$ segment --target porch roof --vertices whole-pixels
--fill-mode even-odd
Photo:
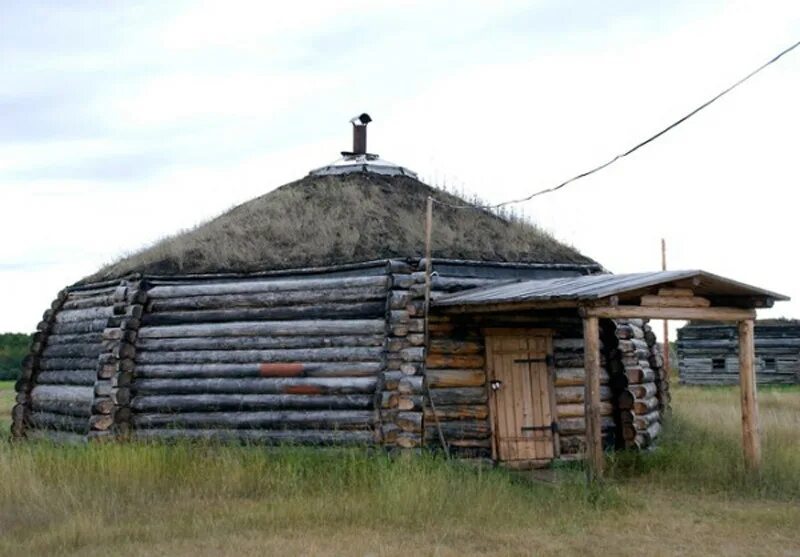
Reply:
[[[654,294],[661,288],[690,288],[696,295],[709,299],[713,305],[747,308],[770,307],[774,301],[790,300],[787,296],[700,270],[677,270],[626,274],[600,274],[541,280],[528,280],[495,286],[483,287],[438,297],[432,303],[434,307],[450,308],[457,307],[478,309],[482,306],[521,304],[531,307],[538,303],[546,304],[556,302],[581,304],[614,296],[618,297],[620,302],[634,299],[645,294]]]

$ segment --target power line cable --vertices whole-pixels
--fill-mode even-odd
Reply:
[[[453,204],[433,199],[434,203],[456,209],[496,209],[508,205],[527,201],[541,195],[554,192],[572,183],[595,173],[608,167],[619,160],[631,154],[652,142],[689,119],[769,66],[776,62],[785,55],[800,46],[800,40],[775,56],[742,78],[696,108],[650,137],[604,163],[591,169],[581,173],[555,186],[535,192],[525,197],[494,204],[481,205],[461,204]]]

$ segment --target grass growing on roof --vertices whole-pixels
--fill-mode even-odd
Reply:
[[[343,177],[306,177],[236,207],[208,222],[160,241],[149,247],[106,266],[86,280],[100,280],[137,271],[157,274],[244,271],[331,265],[397,257],[423,256],[425,203],[428,195],[450,203],[463,204],[464,200],[410,178],[355,174]],[[435,257],[479,260],[578,263],[592,263],[589,259],[532,224],[518,219],[507,219],[484,210],[462,210],[436,206],[433,251]]]

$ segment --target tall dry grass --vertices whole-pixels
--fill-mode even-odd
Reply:
[[[166,445],[122,444],[58,447],[46,444],[0,444],[0,555],[43,554],[217,555],[306,554],[581,554],[610,553],[636,556],[643,546],[659,548],[655,553],[785,554],[800,545],[800,450],[798,424],[800,389],[761,390],[765,467],[761,480],[752,480],[742,471],[737,393],[735,389],[674,389],[674,414],[660,448],[652,453],[611,455],[609,481],[600,487],[586,487],[579,466],[557,468],[557,485],[540,484],[510,472],[449,462],[434,454],[392,459],[380,451],[349,449],[316,450],[294,447],[272,448],[187,444]],[[7,389],[0,404],[10,407]]]
[[[673,411],[657,450],[650,453],[620,453],[611,457],[612,475],[619,478],[641,477],[672,489],[680,488],[702,493],[715,492],[738,496],[761,497],[788,500],[800,500],[800,387],[767,387],[760,390],[759,397],[763,466],[760,476],[756,478],[745,472],[743,464],[739,392],[738,387],[677,387],[673,392]]]

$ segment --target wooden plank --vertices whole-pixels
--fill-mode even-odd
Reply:
[[[691,297],[695,295],[692,289],[684,288],[660,288],[658,294],[659,296],[676,297]]]
[[[693,320],[734,321],[741,321],[755,318],[755,310],[726,307],[694,308],[675,308],[647,307],[624,305],[616,306],[584,307],[583,314],[587,317],[605,318],[614,319],[635,318]]]
[[[557,415],[557,410],[555,394],[555,382],[556,370],[552,361],[548,366],[547,372],[549,412],[551,421]],[[553,434],[553,457],[560,457],[560,433],[556,430]],[[550,333],[545,336],[545,354],[552,354],[554,349],[553,344],[553,335]]]
[[[700,297],[649,295],[645,295],[641,297],[641,305],[651,307],[679,307],[702,308],[708,308],[711,304],[708,299]]]
[[[599,371],[600,367],[599,324],[597,317],[588,317],[584,319],[585,381],[585,405],[587,452],[587,477],[588,481],[594,481],[602,478],[604,463],[602,449],[600,403],[600,390]]]
[[[755,473],[759,472],[761,464],[760,427],[757,397],[754,342],[754,320],[748,319],[739,323],[739,364],[742,420],[743,446],[745,465],[748,470]]]
[[[497,421],[498,417],[497,410],[495,403],[495,397],[490,387],[491,394],[489,397],[489,419],[491,430],[491,442],[492,460],[496,462],[499,458],[498,449],[498,432]],[[493,351],[494,339],[488,336],[485,341],[486,351],[486,376],[487,382],[490,386],[492,380],[495,376],[494,365],[494,356]]]

